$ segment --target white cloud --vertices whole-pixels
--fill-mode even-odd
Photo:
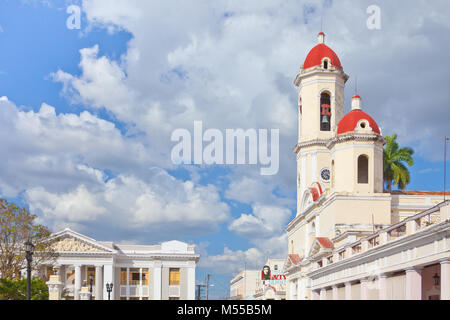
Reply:
[[[76,223],[78,227],[84,230],[91,228],[96,223],[101,223],[104,227],[123,232],[134,231],[151,233],[153,238],[163,238],[193,234],[201,234],[215,232],[221,224],[229,219],[229,207],[221,201],[216,188],[212,186],[204,186],[194,185],[191,181],[183,182],[175,179],[163,170],[154,168],[150,180],[144,181],[133,176],[122,175],[94,187],[88,190],[86,186],[82,185],[66,193],[50,193],[41,188],[26,190],[25,197],[32,211],[41,213],[40,218],[53,228]],[[98,172],[92,169],[92,174],[98,176]]]
[[[286,257],[287,251],[287,234],[282,234],[282,235],[270,238],[262,239],[254,243],[255,247],[250,248],[246,250],[232,250],[225,246],[223,253],[215,255],[208,255],[205,249],[198,266],[211,269],[216,273],[233,275],[244,270],[244,268],[257,270],[263,267],[268,257],[273,258],[282,259]]]
[[[282,234],[284,233],[284,229],[292,214],[290,210],[288,209],[271,206],[254,205],[253,208],[253,214],[243,214],[237,219],[232,222],[229,227],[229,230],[237,234],[237,235],[255,240],[272,238],[273,236]]]
[[[131,170],[136,174],[146,175],[151,161],[149,150],[141,143],[132,138],[125,138],[113,123],[101,119],[86,111],[79,115],[73,114],[56,114],[55,109],[47,104],[43,104],[38,112],[22,110],[6,99],[1,99],[0,104],[0,138],[3,150],[9,156],[0,167],[0,190],[3,195],[13,197],[23,190],[36,187],[43,187],[48,191],[67,191],[75,186],[82,184],[88,185],[97,184],[101,178],[98,172],[106,169],[116,172],[126,173]],[[86,170],[86,166],[98,169],[95,174]]]
[[[259,250],[255,248],[252,248],[245,251],[241,250],[237,250],[233,251],[226,247],[225,246],[223,254],[216,255],[212,256],[203,256],[199,263],[199,267],[209,268],[213,270],[218,273],[229,274],[234,274],[244,270],[245,266],[249,269],[258,267],[265,262],[265,255]]]

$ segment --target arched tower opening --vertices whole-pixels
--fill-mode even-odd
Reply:
[[[369,161],[368,156],[364,155],[360,155],[358,158],[358,184],[368,184],[369,182],[369,176],[368,178],[369,170]]]
[[[320,127],[321,131],[331,131],[331,96],[329,92],[322,92],[320,98]]]

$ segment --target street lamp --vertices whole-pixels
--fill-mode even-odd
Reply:
[[[92,300],[92,294],[93,290],[92,289],[93,284],[94,276],[95,275],[91,274],[89,276],[89,282],[90,288],[89,286],[90,296],[90,300]]]
[[[35,247],[31,241],[27,240],[24,245],[25,247],[26,256],[27,264],[27,300],[31,300],[31,267],[32,259],[34,248]]]
[[[113,283],[108,283],[107,282],[106,287],[108,294],[108,300],[110,300],[110,295],[113,289]]]
[[[435,286],[439,286],[440,284],[440,278],[438,274],[436,273],[433,277],[434,282]]]

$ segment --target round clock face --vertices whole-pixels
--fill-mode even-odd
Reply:
[[[329,182],[331,177],[331,174],[329,169],[327,168],[325,168],[321,170],[320,175],[323,181],[325,182]]]

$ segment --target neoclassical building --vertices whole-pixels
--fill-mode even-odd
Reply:
[[[164,242],[157,245],[122,245],[111,242],[98,241],[68,229],[52,235],[51,239],[56,240],[54,247],[58,255],[56,262],[51,265],[45,265],[41,267],[40,276],[48,280],[51,296],[56,297],[56,291],[60,291],[66,299],[89,299],[90,283],[92,278],[92,295],[94,300],[108,300],[107,284],[113,284],[113,289],[110,295],[110,300],[195,300],[195,270],[200,257],[195,251],[195,246],[177,241]]]
[[[363,110],[362,98],[357,94],[352,98],[351,111],[345,114],[344,107],[344,89],[349,76],[345,72],[337,54],[325,44],[325,34],[321,32],[318,37],[318,44],[309,53],[294,82],[299,92],[298,108],[299,130],[298,142],[294,149],[297,156],[297,188],[298,196],[297,216],[287,225],[289,254],[284,265],[287,275],[287,298],[296,300],[315,299],[450,299],[450,241],[449,202],[443,202],[445,194],[437,192],[400,191],[385,193],[383,185],[383,147],[386,142],[376,121]]]

